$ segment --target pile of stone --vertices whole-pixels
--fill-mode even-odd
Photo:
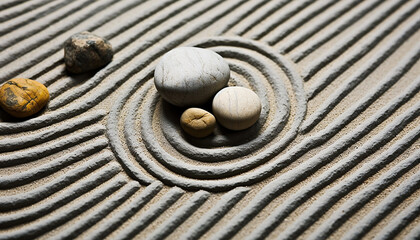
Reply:
[[[157,65],[154,74],[154,81],[156,88],[164,100],[176,106],[187,108],[180,118],[180,123],[183,130],[190,135],[194,137],[205,137],[212,134],[217,122],[224,127],[231,130],[243,130],[252,126],[259,118],[261,110],[261,102],[256,93],[249,89],[236,86],[226,87],[230,77],[230,69],[228,63],[218,54],[210,50],[193,47],[181,47],[172,50],[165,54]],[[212,113],[197,107],[210,102],[208,101],[212,101]]]
[[[210,50],[193,47],[180,47],[172,50],[165,54],[157,65],[155,70],[154,83],[162,98],[173,105],[180,107],[187,108],[180,118],[180,123],[183,130],[191,136],[200,138],[210,136],[218,123],[229,130],[243,130],[253,125],[259,118],[261,110],[261,102],[258,96],[251,90],[243,87],[226,87],[230,77],[230,69],[228,63],[218,54]],[[72,35],[64,44],[64,61],[68,72],[72,74],[78,74],[96,70],[108,64],[113,59],[113,50],[111,44],[105,39],[86,31]],[[0,89],[0,107],[13,117],[24,118],[34,115],[46,106],[49,100],[49,92],[44,85],[34,80],[22,78],[8,80]],[[210,102],[212,101],[212,113],[198,107]]]

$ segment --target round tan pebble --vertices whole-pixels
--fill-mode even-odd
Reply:
[[[242,130],[251,127],[259,118],[261,111],[261,102],[257,94],[251,90],[243,87],[227,87],[218,92],[214,98],[212,104],[213,112],[217,120],[220,124],[228,129],[233,130]]]
[[[205,110],[198,108],[189,108],[181,115],[180,122],[182,128],[185,132],[194,137],[201,138],[208,136],[212,133],[215,127],[216,123],[216,119],[212,114]]]
[[[42,84],[36,81],[28,79],[20,78],[8,80],[0,89],[0,105],[2,109],[11,115],[18,118],[22,118],[30,116],[36,113],[42,109],[47,103],[49,99],[49,93],[46,87]]]

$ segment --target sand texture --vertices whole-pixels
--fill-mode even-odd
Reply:
[[[31,118],[17,120],[0,111],[0,239],[227,239],[420,239],[420,0],[294,0],[158,0],[29,0],[0,0],[0,84],[12,78],[28,78],[39,81],[49,89],[50,100],[46,108]],[[163,54],[180,45],[212,49],[225,59],[231,70],[228,86],[242,86],[253,90],[261,100],[261,115],[256,124],[243,131],[230,131],[218,126],[212,136],[196,140],[183,132],[178,120],[185,109],[172,106],[161,99],[154,85],[154,69]],[[70,36],[86,30],[109,40],[115,55],[110,63],[97,71],[75,75],[65,71],[63,44]],[[210,104],[201,107],[211,111]]]

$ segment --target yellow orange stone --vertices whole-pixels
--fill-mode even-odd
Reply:
[[[18,118],[22,118],[30,116],[36,113],[42,109],[47,103],[49,99],[49,93],[46,87],[42,84],[36,81],[29,79],[19,78],[8,80],[0,89],[0,107],[5,111],[11,115]]]

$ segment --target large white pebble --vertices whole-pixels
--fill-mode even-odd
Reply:
[[[197,106],[205,103],[211,99],[216,93],[226,85],[230,77],[230,71],[229,66],[225,60],[218,54],[210,50],[193,47],[180,47],[172,50],[165,54],[156,66],[154,74],[154,83],[159,93],[165,100],[174,105],[182,107],[191,106]]]
[[[214,98],[212,103],[213,113],[220,124],[225,127],[231,130],[242,130],[251,127],[259,118],[261,111],[261,102],[257,94],[251,90],[243,87],[227,87],[218,92]]]

